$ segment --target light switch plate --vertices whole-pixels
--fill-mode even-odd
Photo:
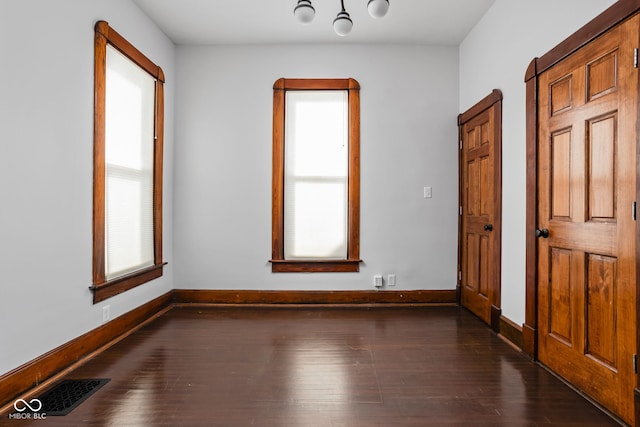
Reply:
[[[395,287],[396,285],[396,275],[394,274],[388,274],[387,279],[387,286],[390,287]]]

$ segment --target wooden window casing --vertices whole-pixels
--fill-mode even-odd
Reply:
[[[361,261],[359,253],[360,215],[360,108],[359,83],[353,79],[289,79],[281,78],[275,82],[273,97],[273,155],[272,202],[272,272],[358,272]],[[313,260],[286,260],[284,254],[284,180],[285,162],[284,158],[285,132],[285,92],[295,90],[346,90],[348,94],[348,136],[349,140],[348,161],[348,191],[347,230],[347,259]]]
[[[100,21],[95,24],[94,53],[94,152],[93,241],[93,284],[90,288],[94,294],[94,304],[162,276],[163,272],[162,249],[163,138],[164,120],[164,74],[161,68],[155,64],[119,34],[104,21]],[[154,261],[153,265],[107,281],[105,269],[106,234],[105,230],[106,216],[106,200],[105,111],[106,89],[106,65],[107,45],[113,47],[128,58],[155,79],[154,133],[153,174],[153,231]]]

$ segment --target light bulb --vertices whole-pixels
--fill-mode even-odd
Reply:
[[[313,19],[315,14],[315,10],[312,5],[310,0],[298,0],[298,4],[294,9],[294,14],[301,24],[309,24]]]
[[[388,0],[369,0],[367,7],[370,15],[374,18],[380,18],[384,17],[387,13],[389,8],[389,4]]]
[[[353,26],[353,23],[348,13],[344,10],[339,13],[333,23],[334,31],[340,36],[345,36],[350,33]]]

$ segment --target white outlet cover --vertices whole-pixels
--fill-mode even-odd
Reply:
[[[379,288],[383,286],[383,279],[382,275],[374,275],[374,286],[377,288]]]

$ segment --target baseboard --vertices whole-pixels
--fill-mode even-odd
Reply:
[[[338,305],[359,304],[456,304],[456,290],[418,290],[396,291],[267,291],[245,290],[196,290],[176,289],[173,293],[173,302],[177,304],[334,304]]]
[[[522,328],[523,336],[523,344],[522,348],[523,352],[533,359],[535,360],[537,356],[537,330],[533,327],[525,323]]]
[[[499,333],[500,331],[500,325],[501,315],[502,313],[501,308],[491,304],[490,311],[490,327],[495,333]]]
[[[523,346],[523,333],[522,328],[508,318],[501,316],[500,319],[499,334],[519,349],[522,350]]]
[[[82,359],[112,341],[134,329],[135,327],[171,305],[171,291],[131,311],[56,348],[21,366],[5,374],[0,377],[0,407],[10,402],[22,393],[36,386],[66,368]]]

